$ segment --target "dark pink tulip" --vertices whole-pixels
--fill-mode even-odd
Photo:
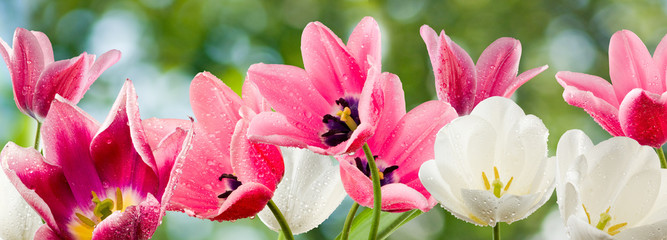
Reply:
[[[656,147],[662,146],[667,140],[667,87],[665,75],[667,68],[667,36],[661,40],[652,58],[647,48],[637,36],[629,30],[623,30],[615,33],[610,40],[609,53],[609,63],[611,84],[601,77],[580,73],[561,71],[556,74],[557,81],[565,88],[563,95],[565,101],[571,105],[583,108],[598,123],[613,136],[626,136],[634,139],[641,144]]]
[[[12,80],[15,102],[20,111],[40,121],[44,119],[54,98],[58,94],[69,101],[75,104],[80,100],[93,82],[98,78],[101,73],[120,59],[120,52],[116,50],[111,50],[103,54],[96,60],[94,55],[85,53],[73,58],[54,62],[53,52],[50,41],[46,35],[40,32],[17,28],[14,35],[13,48],[8,47],[10,46],[0,38],[0,53],[8,67]]]
[[[395,97],[384,100],[385,108],[395,110],[391,112],[384,112],[380,117],[378,126],[373,137],[367,140],[381,174],[382,210],[392,212],[401,212],[416,209],[426,212],[430,210],[437,202],[424,187],[418,177],[419,168],[421,164],[434,157],[434,149],[435,134],[444,126],[458,116],[455,110],[449,104],[442,101],[431,101],[423,103],[406,114],[405,105],[402,88],[397,76],[392,74],[386,74],[388,79],[396,79],[388,82],[384,93]],[[373,188],[367,161],[363,149],[352,155],[340,155],[336,157],[340,163],[340,174],[346,191],[351,198],[363,206],[373,207]]]
[[[169,210],[182,211],[194,217],[219,221],[232,220],[253,216],[263,209],[272,196],[284,172],[282,157],[279,149],[275,146],[251,142],[247,138],[246,134],[250,119],[256,114],[270,109],[251,82],[247,80],[243,86],[243,99],[212,74],[204,72],[197,75],[193,80],[190,87],[190,98],[195,117],[193,144],[182,164],[181,172],[175,178],[174,192],[169,205]],[[155,126],[183,126],[188,122],[181,120],[149,119],[150,125]]]
[[[523,84],[546,69],[546,65],[529,70],[517,76],[521,51],[521,45],[518,40],[511,38],[501,38],[495,41],[484,50],[475,66],[470,56],[447,36],[443,29],[439,36],[430,26],[424,25],[421,29],[421,35],[426,44],[434,71],[437,96],[440,100],[450,103],[457,111],[458,115],[468,115],[477,104],[483,100],[492,96],[500,96],[508,98]]]
[[[166,203],[171,195],[167,181],[174,170],[175,159],[181,159],[189,147],[191,135],[178,128],[163,139],[154,151],[149,147],[139,114],[133,84],[128,80],[123,87],[105,122],[101,125],[71,102],[57,95],[42,127],[45,157],[33,148],[22,148],[11,142],[7,144],[0,154],[0,164],[9,178],[29,204],[39,213],[46,223],[36,233],[35,239],[147,239],[153,234],[166,210]]]
[[[367,16],[357,26],[352,33],[346,46],[330,29],[318,22],[309,23],[304,30],[301,41],[301,48],[305,69],[287,65],[267,64],[253,64],[248,71],[248,79],[253,82],[276,112],[262,112],[252,120],[248,134],[251,140],[289,147],[307,148],[319,154],[333,155],[356,152],[373,133],[380,113],[386,110],[383,103],[383,98],[389,98],[381,87],[385,86],[384,81],[393,81],[380,74],[380,38],[379,27],[373,18]]]

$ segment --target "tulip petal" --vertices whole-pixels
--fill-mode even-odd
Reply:
[[[112,187],[126,188],[131,186],[141,194],[158,193],[158,171],[154,157],[150,148],[140,120],[136,94],[132,82],[127,80],[120,92],[107,118],[90,144],[90,153],[95,162],[95,166],[100,175],[100,179]]]
[[[350,197],[356,202],[363,206],[369,207],[373,207],[373,188],[371,179],[359,170],[356,166],[351,163],[345,158],[340,157],[335,157],[339,162],[340,173],[340,177],[343,184],[345,190]]]
[[[449,103],[456,109],[459,115],[466,115],[472,110],[475,99],[474,99],[477,86],[475,83],[475,69],[471,58],[442,31],[439,37],[428,25],[423,25],[420,31],[421,35],[425,42],[429,53],[435,77],[435,83],[438,99]]]
[[[93,231],[93,239],[113,240],[114,239],[147,239],[151,237],[159,224],[160,218],[159,214],[160,204],[151,194],[148,194],[146,199],[138,205],[127,207],[125,211],[121,212],[115,212],[98,224]]]
[[[174,132],[178,127],[184,130],[188,130],[192,128],[191,126],[192,124],[190,121],[181,119],[168,119],[150,118],[148,119],[142,120],[142,124],[145,131],[147,141],[151,149],[156,149],[162,140],[166,137]]]
[[[476,65],[477,77],[477,86],[475,100],[475,105],[487,98],[491,96],[503,96],[508,88],[513,84],[512,81],[517,77],[519,62],[521,54],[521,45],[518,40],[511,38],[504,37],[496,40],[485,49],[479,58]]]
[[[589,224],[582,219],[574,216],[570,216],[568,220],[566,226],[568,230],[569,235],[571,239],[594,240],[608,240],[617,239],[613,237]]]
[[[248,182],[254,182],[263,184],[269,189],[273,191],[277,186],[284,173],[285,168],[280,150],[276,146],[253,142],[249,141],[246,135],[249,123],[245,118],[237,122],[233,136],[232,134],[231,161],[232,167],[239,180],[243,183]]]
[[[386,129],[386,131],[380,131],[376,130],[372,138],[367,139],[368,146],[381,146],[391,133],[391,131],[406,113],[404,93],[400,80],[397,75],[385,73],[379,76],[379,79],[368,79],[374,86],[376,92],[378,88],[382,93],[382,95],[376,94],[375,96],[382,99],[371,99],[370,97],[364,100],[364,102],[378,102],[378,104],[365,104],[360,106],[360,114],[367,113],[363,118],[365,120],[370,121],[379,128]],[[374,111],[378,111],[380,114],[370,114]],[[374,78],[372,76],[368,78]]]
[[[300,234],[308,231],[316,227],[326,220],[341,203],[346,194],[339,176],[339,168],[333,162],[330,156],[316,154],[306,149],[286,148],[281,148],[285,162],[285,175],[274,193],[273,200],[284,216],[294,234]],[[271,229],[275,231],[281,231],[280,226],[274,216],[268,208],[264,208],[257,216]]]
[[[35,234],[35,235],[34,239],[47,240],[61,240],[61,239],[48,225],[44,224],[39,228]]]
[[[651,224],[635,227],[625,230],[621,231],[621,232],[614,236],[614,239],[622,240],[643,239],[654,239],[665,236],[667,235],[667,220],[662,220]]]
[[[239,188],[232,192],[230,196],[224,201],[218,212],[217,216],[211,218],[212,220],[223,221],[235,220],[237,219],[250,217],[255,215],[264,208],[273,195],[273,191],[262,184],[251,182],[242,184]]]
[[[31,31],[21,28],[17,28],[14,34],[13,49],[10,56],[12,60],[10,63],[9,58],[5,57],[5,61],[10,71],[14,92],[14,96],[17,106],[22,112],[35,118],[38,118],[32,110],[33,102],[33,95],[35,92],[35,87],[45,66],[44,52],[41,48],[40,42]],[[4,50],[9,53],[8,49],[4,43],[3,46]]]
[[[560,72],[555,75],[558,81],[565,89],[563,93],[563,97],[568,104],[582,108],[602,127],[613,136],[624,136],[621,126],[618,119],[618,109],[617,101],[612,101],[612,86],[603,79],[595,76],[577,73],[565,72]]]
[[[660,189],[651,186],[659,186],[661,181],[660,169],[653,169],[636,173],[628,179],[625,185],[619,186],[620,190],[613,204],[615,206],[620,206],[612,209],[613,214],[616,218],[628,223],[631,226],[635,225],[640,222],[643,218],[649,214],[655,204]],[[632,206],[631,208],[626,206]]]
[[[49,39],[44,33],[37,31],[30,31],[34,36],[37,40],[44,56],[44,66],[48,65],[54,62],[54,59],[52,45]]]
[[[31,107],[35,112],[39,118],[44,118],[48,112],[55,95],[58,94],[75,104],[80,100],[79,92],[84,92],[85,83],[83,81],[85,70],[89,68],[87,58],[89,56],[84,53],[77,57],[70,59],[58,61],[46,66],[35,86],[35,90],[33,98],[33,104]]]
[[[252,118],[248,131],[248,137],[251,141],[255,141],[269,143],[281,146],[292,147],[305,148],[308,146],[319,146],[323,145],[321,140],[309,137],[309,134],[318,134],[315,132],[307,132],[308,129],[298,128],[290,122],[290,120],[282,114],[275,112],[263,112]]]
[[[361,72],[366,72],[373,66],[381,66],[381,51],[380,47],[381,39],[379,26],[375,20],[371,17],[364,17],[355,28],[351,34],[347,43],[347,46],[350,53],[360,65],[361,69]]]
[[[656,148],[662,146],[667,140],[667,93],[660,95],[651,93],[641,89],[632,89],[626,96],[620,106],[619,117],[619,121],[625,135],[636,140],[643,145],[648,145]]]
[[[414,209],[418,209],[424,212],[428,211],[434,206],[426,199],[431,196],[425,197],[424,193],[418,191],[402,183],[393,183],[382,186],[382,210],[389,212],[405,212]]]
[[[461,192],[459,187],[452,187],[455,186],[460,186],[461,180],[458,173],[454,172],[454,175],[446,175],[442,174],[435,160],[429,160],[420,167],[419,176],[420,179],[425,188],[431,193],[433,197],[441,203],[442,207],[446,209],[455,216],[460,219],[475,224],[480,224],[471,219],[467,213],[468,211],[465,205],[458,199],[461,199],[460,194]],[[454,182],[448,181],[449,178],[455,180]],[[456,196],[455,193],[459,193]]]
[[[4,171],[0,170],[0,197],[2,200],[2,204],[0,204],[0,239],[33,239],[35,233],[40,226],[43,225],[42,221],[38,214],[30,207],[7,177]]]
[[[91,197],[91,191],[99,192],[103,191],[102,183],[89,152],[90,145],[94,135],[98,128],[98,124],[93,118],[71,103],[59,96],[58,95],[53,103],[50,113],[45,120],[41,130],[44,138],[45,161],[51,164],[61,167],[69,185],[70,185],[77,201],[80,206],[89,206]]]
[[[653,56],[654,63],[660,78],[661,79],[665,79],[667,76],[667,35],[665,35],[657,46]],[[659,85],[655,87],[655,91],[659,92],[663,92],[667,91],[667,87],[666,83],[662,82],[658,82]]]
[[[169,181],[173,167],[182,148],[188,134],[188,131],[182,129],[182,128],[178,128],[163,139],[158,146],[154,149],[153,153],[155,157],[158,171],[158,184],[159,182],[158,190],[164,190],[166,187]],[[161,199],[162,197],[161,192],[157,192],[156,198]]]
[[[355,57],[350,54],[345,46],[342,42],[329,28],[318,22],[308,23],[302,34],[301,49],[303,58],[304,66],[309,77],[312,81],[313,86],[320,92],[326,101],[332,104],[339,98],[348,94],[356,94],[361,93],[366,77],[366,72],[363,72]],[[365,61],[368,59],[360,59]]]
[[[510,98],[517,89],[532,78],[546,70],[548,68],[548,64],[543,66],[539,67],[528,70],[524,72],[517,76],[505,90],[504,94],[497,96],[504,96],[502,97]],[[502,89],[498,89],[499,91],[503,91]]]
[[[242,99],[245,104],[245,106],[249,106],[255,113],[258,113],[266,111],[271,111],[271,107],[266,100],[261,94],[255,83],[251,81],[246,78],[243,84],[242,89]]]
[[[615,90],[618,101],[621,102],[626,94],[635,88],[641,88],[653,93],[659,94],[663,92],[662,89],[663,84],[654,62],[646,47],[638,36],[632,32],[627,30],[623,30],[615,33],[611,38],[609,48],[609,61],[610,77]]]
[[[119,61],[121,56],[121,52],[117,50],[113,49],[113,50],[108,51],[101,55],[92,65],[89,69],[87,69],[85,82],[83,85],[82,91],[78,92],[77,99],[81,99],[86,91],[97,78],[107,69]]]

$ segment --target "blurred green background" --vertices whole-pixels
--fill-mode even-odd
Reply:
[[[11,45],[14,28],[21,27],[46,33],[52,41],[56,60],[74,57],[84,51],[98,55],[110,49],[119,49],[123,55],[119,63],[107,70],[91,88],[79,105],[99,121],[103,121],[125,78],[131,78],[136,85],[142,117],[185,118],[193,115],[189,105],[188,84],[197,72],[210,71],[238,92],[248,67],[256,62],[290,64],[302,67],[299,36],[307,22],[321,21],[345,40],[362,16],[373,16],[380,25],[382,34],[383,70],[397,74],[402,79],[408,109],[435,97],[433,74],[425,46],[419,34],[420,25],[426,24],[438,31],[442,29],[476,60],[482,51],[498,37],[512,37],[521,40],[523,48],[520,71],[548,64],[550,68],[527,83],[516,92],[514,98],[526,112],[540,117],[549,129],[550,156],[554,154],[557,141],[567,129],[582,128],[596,143],[609,137],[583,110],[568,105],[561,99],[562,89],[553,76],[556,72],[566,70],[593,74],[609,79],[607,51],[609,39],[614,32],[623,29],[633,30],[652,51],[667,31],[667,0],[632,1],[628,0],[538,0],[530,1],[454,0],[450,1],[404,0],[371,1],[353,0],[323,1],[199,0],[120,0],[116,1],[44,0],[0,0],[0,37]],[[153,239],[275,239],[277,235],[269,230],[256,218],[222,223],[190,218],[180,213],[168,213]],[[399,229],[390,239],[489,239],[492,228],[477,227],[456,219],[438,206]],[[3,62],[0,69],[0,142],[13,141],[31,147],[36,123],[18,111],[13,101],[11,82]],[[527,219],[508,225],[502,224],[502,236],[508,239],[564,239],[564,231],[555,204],[555,195],[548,203]],[[333,238],[339,231],[351,203],[348,197],[331,218],[318,228],[296,238],[303,239]]]

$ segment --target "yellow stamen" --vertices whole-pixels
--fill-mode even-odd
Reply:
[[[609,222],[610,220],[611,222],[611,217],[608,213],[608,210],[607,212],[600,214],[600,219],[597,225],[596,226],[599,230],[603,230]]]
[[[513,177],[511,177],[504,189],[504,191],[507,191],[511,184],[513,180]]]
[[[623,223],[617,224],[610,227],[607,232],[611,235],[613,236],[619,233],[620,231],[619,229],[627,225],[627,222],[625,222]]]
[[[588,220],[588,223],[591,224],[590,214],[589,213],[586,208],[584,204],[582,204],[584,210]]]
[[[494,166],[494,173],[495,179],[499,179],[500,177],[499,178],[499,173],[497,167]]]
[[[490,185],[487,177],[485,173],[486,172],[482,172],[483,182],[484,180],[484,185],[486,189],[486,190],[490,190]]]
[[[382,180],[384,179],[384,175],[383,172],[379,171],[378,170],[379,175],[379,179]]]
[[[116,192],[116,210],[121,211],[123,211],[123,202],[122,193],[119,187],[118,189],[117,187]]]
[[[75,214],[80,221],[86,226],[91,227],[89,228],[94,228],[96,224],[94,224],[96,223],[87,217],[79,213],[75,213]]]
[[[352,119],[351,114],[351,109],[348,107],[346,107],[342,110],[337,112],[336,115],[339,116],[341,121],[345,122],[348,127],[353,131],[358,127],[355,121]]]

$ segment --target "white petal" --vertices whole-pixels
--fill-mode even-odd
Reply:
[[[4,172],[0,168],[0,239],[33,239],[33,237],[38,228],[42,225],[41,219],[37,213],[31,208],[21,196],[7,177]]]
[[[613,216],[622,222],[626,222],[631,226],[632,226],[640,222],[643,218],[647,216],[649,212],[653,207],[659,191],[660,181],[660,172],[657,168],[652,170],[648,170],[638,173],[631,177],[625,185],[617,187],[622,189],[615,200],[611,210]]]
[[[274,194],[273,200],[285,217],[293,233],[298,234],[308,231],[316,227],[329,217],[334,210],[339,206],[346,194],[340,179],[339,167],[335,165],[332,157],[316,154],[306,149],[286,148],[281,148],[285,163],[285,174]],[[267,206],[258,215],[267,226],[275,231],[280,231],[280,226]]]
[[[519,196],[510,194],[506,194],[502,196],[499,200],[498,207],[496,211],[496,217],[497,221],[502,222],[511,223],[522,219],[527,217],[544,204],[551,194],[549,194],[542,192],[538,192],[530,194]]]
[[[565,175],[567,171],[571,168],[577,158],[583,154],[594,146],[592,142],[588,136],[581,130],[576,129],[574,130],[570,130],[563,134],[560,139],[558,143],[557,150],[557,168],[558,170],[557,181],[565,181]]]
[[[538,191],[545,191],[537,188],[542,187],[546,187],[544,182],[549,182],[548,185],[553,182],[554,176],[550,171],[555,171],[555,162],[547,161],[547,143],[548,131],[540,119],[532,115],[528,115],[520,119],[507,136],[507,139],[502,139],[497,142],[505,145],[497,147],[504,150],[505,156],[498,156],[501,168],[499,168],[501,178],[506,182],[509,177],[514,177],[512,186],[509,190],[511,194],[522,195]],[[547,171],[549,171],[549,176],[545,176]]]
[[[496,209],[498,209],[499,203],[499,199],[489,191],[484,190],[480,190],[462,189],[463,201],[468,209],[472,215],[480,220],[490,226],[495,226],[498,220],[496,217]],[[477,225],[482,224],[480,223],[476,223]]]
[[[512,128],[512,126],[525,116],[524,112],[516,103],[509,99],[501,97],[491,97],[480,102],[473,110],[470,115],[480,117],[492,124],[494,129],[501,131],[502,132],[498,132],[499,139],[504,139]]]
[[[572,215],[567,221],[566,227],[570,236],[570,239],[579,240],[612,240],[612,237],[606,233],[594,227],[587,222]]]
[[[642,221],[640,224],[649,224],[666,219],[667,213],[667,169],[660,169],[661,179],[660,191],[659,191],[657,199],[656,199],[654,207],[649,213]]]
[[[615,239],[622,240],[634,240],[638,239],[647,240],[657,240],[664,239],[667,234],[667,219],[660,221],[653,224],[636,227],[621,231],[621,232],[614,236]]]
[[[435,161],[434,160],[430,160],[422,164],[419,171],[419,178],[423,185],[442,206],[455,216],[462,220],[476,224],[473,220],[469,218],[470,213],[463,204],[460,197],[460,188],[456,188],[459,194],[454,193],[451,186],[452,182],[446,181],[444,177],[455,177],[448,175],[441,175],[441,171],[439,171]]]

